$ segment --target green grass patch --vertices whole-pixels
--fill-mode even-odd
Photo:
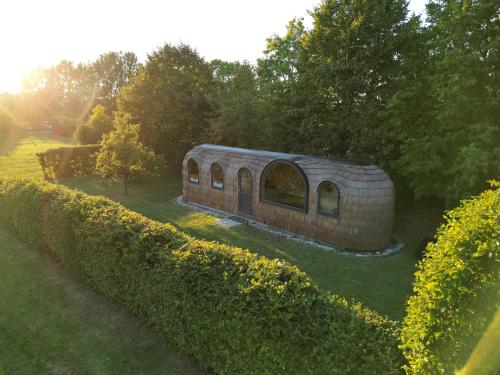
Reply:
[[[0,175],[14,177],[18,176],[31,177],[43,177],[42,170],[36,157],[36,153],[45,151],[50,148],[72,145],[74,142],[73,138],[55,136],[49,133],[33,133],[23,134],[14,138],[6,139],[0,139]]]
[[[125,312],[109,299],[87,288],[63,270],[62,266],[34,249],[30,249],[0,227],[0,373],[13,374],[82,374],[86,373],[101,374],[201,374],[205,373],[191,357],[181,352],[161,335],[155,333],[138,319]]]
[[[423,236],[432,236],[440,219],[440,212],[418,208],[399,213],[397,219],[396,234],[408,243],[402,252],[387,257],[363,258],[342,255],[313,246],[300,243],[245,225],[228,228],[213,225],[217,218],[178,205],[175,201],[182,193],[180,173],[169,173],[162,176],[150,178],[140,182],[132,183],[127,197],[123,193],[123,187],[118,181],[105,186],[99,177],[83,177],[60,180],[63,184],[95,195],[104,195],[122,203],[128,208],[161,222],[168,222],[196,238],[223,243],[244,248],[272,259],[277,258],[285,260],[297,266],[306,273],[322,288],[348,298],[352,298],[377,311],[394,319],[401,319],[404,314],[405,301],[411,293],[416,263],[415,252]]]
[[[119,182],[112,183],[108,186],[103,186],[99,177],[85,177],[66,179],[60,181],[70,187],[79,189],[91,194],[105,195],[146,216],[159,221],[171,223],[183,231],[200,239],[222,242],[247,249],[270,258],[280,258],[288,261],[307,273],[321,288],[329,290],[348,298],[353,298],[373,309],[394,319],[400,319],[404,316],[405,301],[412,292],[412,284],[417,261],[415,254],[422,237],[432,237],[441,219],[441,211],[430,209],[418,204],[408,205],[397,211],[395,234],[407,243],[403,251],[387,257],[377,258],[359,258],[345,256],[322,250],[317,247],[298,243],[257,229],[253,227],[243,225],[232,228],[224,228],[214,225],[215,217],[197,212],[176,204],[175,199],[182,194],[180,172],[172,172],[160,177],[149,178],[144,181],[131,184],[129,196],[123,195],[123,188]],[[42,176],[41,169],[35,157],[35,153],[54,147],[70,144],[72,140],[65,138],[55,138],[50,135],[37,134],[7,142],[10,146],[0,146],[0,175],[19,176]]]
[[[236,374],[249,373],[338,373],[352,374],[371,373],[398,374],[403,359],[397,347],[399,331],[397,323],[334,295],[320,291],[301,270],[286,262],[269,259],[239,248],[195,239],[184,234],[170,225],[149,219],[112,200],[90,195],[58,185],[35,180],[0,178],[0,218],[2,223],[32,245],[54,256],[69,270],[101,292],[117,301],[126,309],[143,317],[161,330],[184,350],[218,373]]]

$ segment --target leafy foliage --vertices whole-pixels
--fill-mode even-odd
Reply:
[[[402,156],[394,165],[394,169],[408,180],[417,197],[432,196],[446,199],[449,206],[454,205],[458,200],[480,192],[486,188],[486,180],[500,176],[500,130],[498,123],[500,112],[500,102],[498,95],[500,83],[498,73],[499,51],[498,3],[492,0],[480,1],[465,1],[444,0],[430,2],[427,7],[428,25],[423,31],[418,54],[408,61],[407,73],[401,94],[394,99],[396,111],[393,120],[397,125],[394,131],[401,142]]]
[[[100,142],[102,138],[103,134],[109,133],[113,127],[113,122],[112,118],[108,115],[105,107],[101,105],[98,105],[93,108],[92,113],[87,122],[82,124],[78,126],[76,130],[75,137],[81,144],[95,144]]]
[[[303,77],[306,87],[309,91],[306,104],[307,111],[304,125],[308,132],[315,135],[316,150],[321,150],[323,154],[376,163],[386,167],[386,160],[397,156],[397,148],[386,125],[385,116],[387,103],[398,91],[400,78],[403,70],[403,62],[412,50],[415,31],[419,21],[414,17],[408,17],[407,1],[401,0],[368,1],[362,0],[325,0],[312,12],[314,26],[304,39],[305,60]]]
[[[53,179],[63,177],[68,177],[89,175],[95,173],[96,160],[97,154],[100,148],[100,145],[86,145],[84,146],[71,146],[48,149],[47,151],[35,154],[38,160],[42,169],[45,179]]]
[[[125,194],[127,194],[127,185],[131,176],[136,176],[145,172],[154,165],[155,156],[153,152],[142,144],[139,139],[139,125],[134,125],[130,124],[130,116],[126,114],[117,114],[114,123],[114,130],[108,134],[104,134],[97,157],[96,164],[96,169],[99,174],[106,178],[115,176],[123,178]]]
[[[211,142],[238,147],[255,147],[259,145],[259,96],[254,68],[247,63],[229,63],[214,59],[211,63],[215,81],[213,91],[211,95],[211,101],[213,112],[210,122],[210,132],[208,136]]]
[[[133,78],[137,75],[140,67],[137,56],[131,52],[123,52],[110,52],[102,54],[92,63],[88,66],[86,74],[89,75],[95,98],[94,100],[97,105],[101,105],[106,108],[110,112],[117,109],[117,99],[121,88],[129,84]]]
[[[130,52],[108,52],[99,56],[96,61],[76,64],[70,61],[63,60],[56,65],[46,68],[38,68],[23,79],[23,91],[15,95],[0,97],[0,101],[14,113],[22,125],[34,129],[39,129],[43,121],[49,121],[57,124],[62,133],[67,134],[75,129],[68,122],[80,121],[87,118],[89,110],[97,105],[102,105],[110,112],[116,109],[116,98],[121,87],[129,83],[132,77],[136,75],[139,67],[136,55]]]
[[[260,101],[261,123],[260,130],[261,134],[260,141],[261,146],[269,149],[298,152],[312,152],[313,145],[309,142],[314,136],[310,134],[304,134],[301,124],[305,118],[304,107],[306,98],[309,93],[308,89],[302,85],[302,80],[299,80],[302,72],[302,63],[304,52],[303,39],[306,33],[302,20],[294,19],[288,23],[286,34],[282,37],[274,35],[267,40],[267,46],[264,52],[264,58],[258,60],[257,67]]]
[[[500,189],[484,191],[480,196],[462,202],[461,206],[447,213],[447,222],[438,230],[436,243],[430,243],[427,247],[425,259],[419,264],[414,287],[416,294],[409,299],[406,318],[404,319],[402,333],[402,349],[409,363],[406,369],[410,374],[446,374],[462,367],[500,306]]]
[[[142,316],[165,333],[183,349],[197,357],[202,363],[221,374],[280,373],[302,374],[307,373],[356,374],[377,373],[398,374],[401,363],[400,353],[397,349],[398,335],[396,324],[360,306],[333,295],[321,292],[304,273],[287,263],[263,258],[242,249],[196,240],[176,230],[173,226],[152,221],[111,201],[40,181],[7,179],[0,179],[0,222],[10,228],[31,245],[44,249],[102,293],[114,298],[129,310]]]
[[[179,165],[184,155],[193,145],[206,139],[207,132],[211,110],[209,103],[209,97],[213,82],[210,66],[197,52],[186,45],[172,46],[168,44],[149,55],[144,67],[134,79],[131,84],[121,91],[119,99],[119,109],[131,114],[134,122],[141,125],[141,139],[157,153],[163,155],[170,164]]]
[[[87,118],[89,108],[101,103],[109,114],[117,108],[132,115],[132,121],[140,126],[141,142],[166,158],[169,166],[178,167],[186,151],[196,144],[205,142],[364,161],[377,164],[388,171],[395,181],[398,191],[419,198],[436,198],[452,207],[461,199],[484,190],[487,180],[500,177],[500,152],[498,51],[499,47],[498,7],[495,1],[435,0],[429,2],[427,23],[422,24],[419,17],[409,14],[406,0],[323,0],[311,11],[313,26],[307,29],[299,18],[290,21],[284,35],[273,35],[268,40],[264,55],[254,67],[246,62],[206,61],[192,48],[184,44],[163,46],[150,54],[141,68],[134,53],[108,52],[92,63],[76,65],[66,60],[50,68],[37,70],[25,83],[25,91],[16,95],[0,94],[0,102],[21,122],[38,128],[43,120],[50,120],[62,135],[74,129],[75,121]],[[84,143],[98,141],[100,132],[95,133],[87,126],[80,126],[77,136]]]

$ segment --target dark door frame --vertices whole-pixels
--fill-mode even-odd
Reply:
[[[243,167],[238,170],[238,211],[244,214],[249,215],[253,215],[253,176],[248,168]],[[245,171],[247,171],[250,178],[250,191],[246,192],[242,191],[241,186],[241,174]]]

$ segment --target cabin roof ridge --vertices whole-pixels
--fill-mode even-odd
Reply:
[[[337,158],[323,157],[281,152],[261,150],[255,149],[235,147],[206,143],[205,143],[194,147],[195,149],[216,151],[258,156],[268,157],[276,159],[281,159],[291,161],[303,161],[312,160],[336,163],[362,167],[374,167],[381,168],[374,164]]]

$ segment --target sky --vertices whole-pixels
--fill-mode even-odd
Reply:
[[[94,60],[102,53],[110,51],[130,51],[136,53],[141,61],[146,60],[147,54],[167,43],[186,43],[193,47],[208,60],[217,58],[229,61],[247,60],[253,63],[261,56],[266,44],[266,39],[273,34],[283,34],[288,21],[295,17],[304,17],[307,26],[311,24],[307,11],[312,10],[320,0],[175,0],[7,0],[0,2],[0,91],[19,92],[21,78],[39,66],[48,67],[64,59],[76,62],[86,62]],[[410,10],[421,15],[425,8],[425,0],[410,0]]]

